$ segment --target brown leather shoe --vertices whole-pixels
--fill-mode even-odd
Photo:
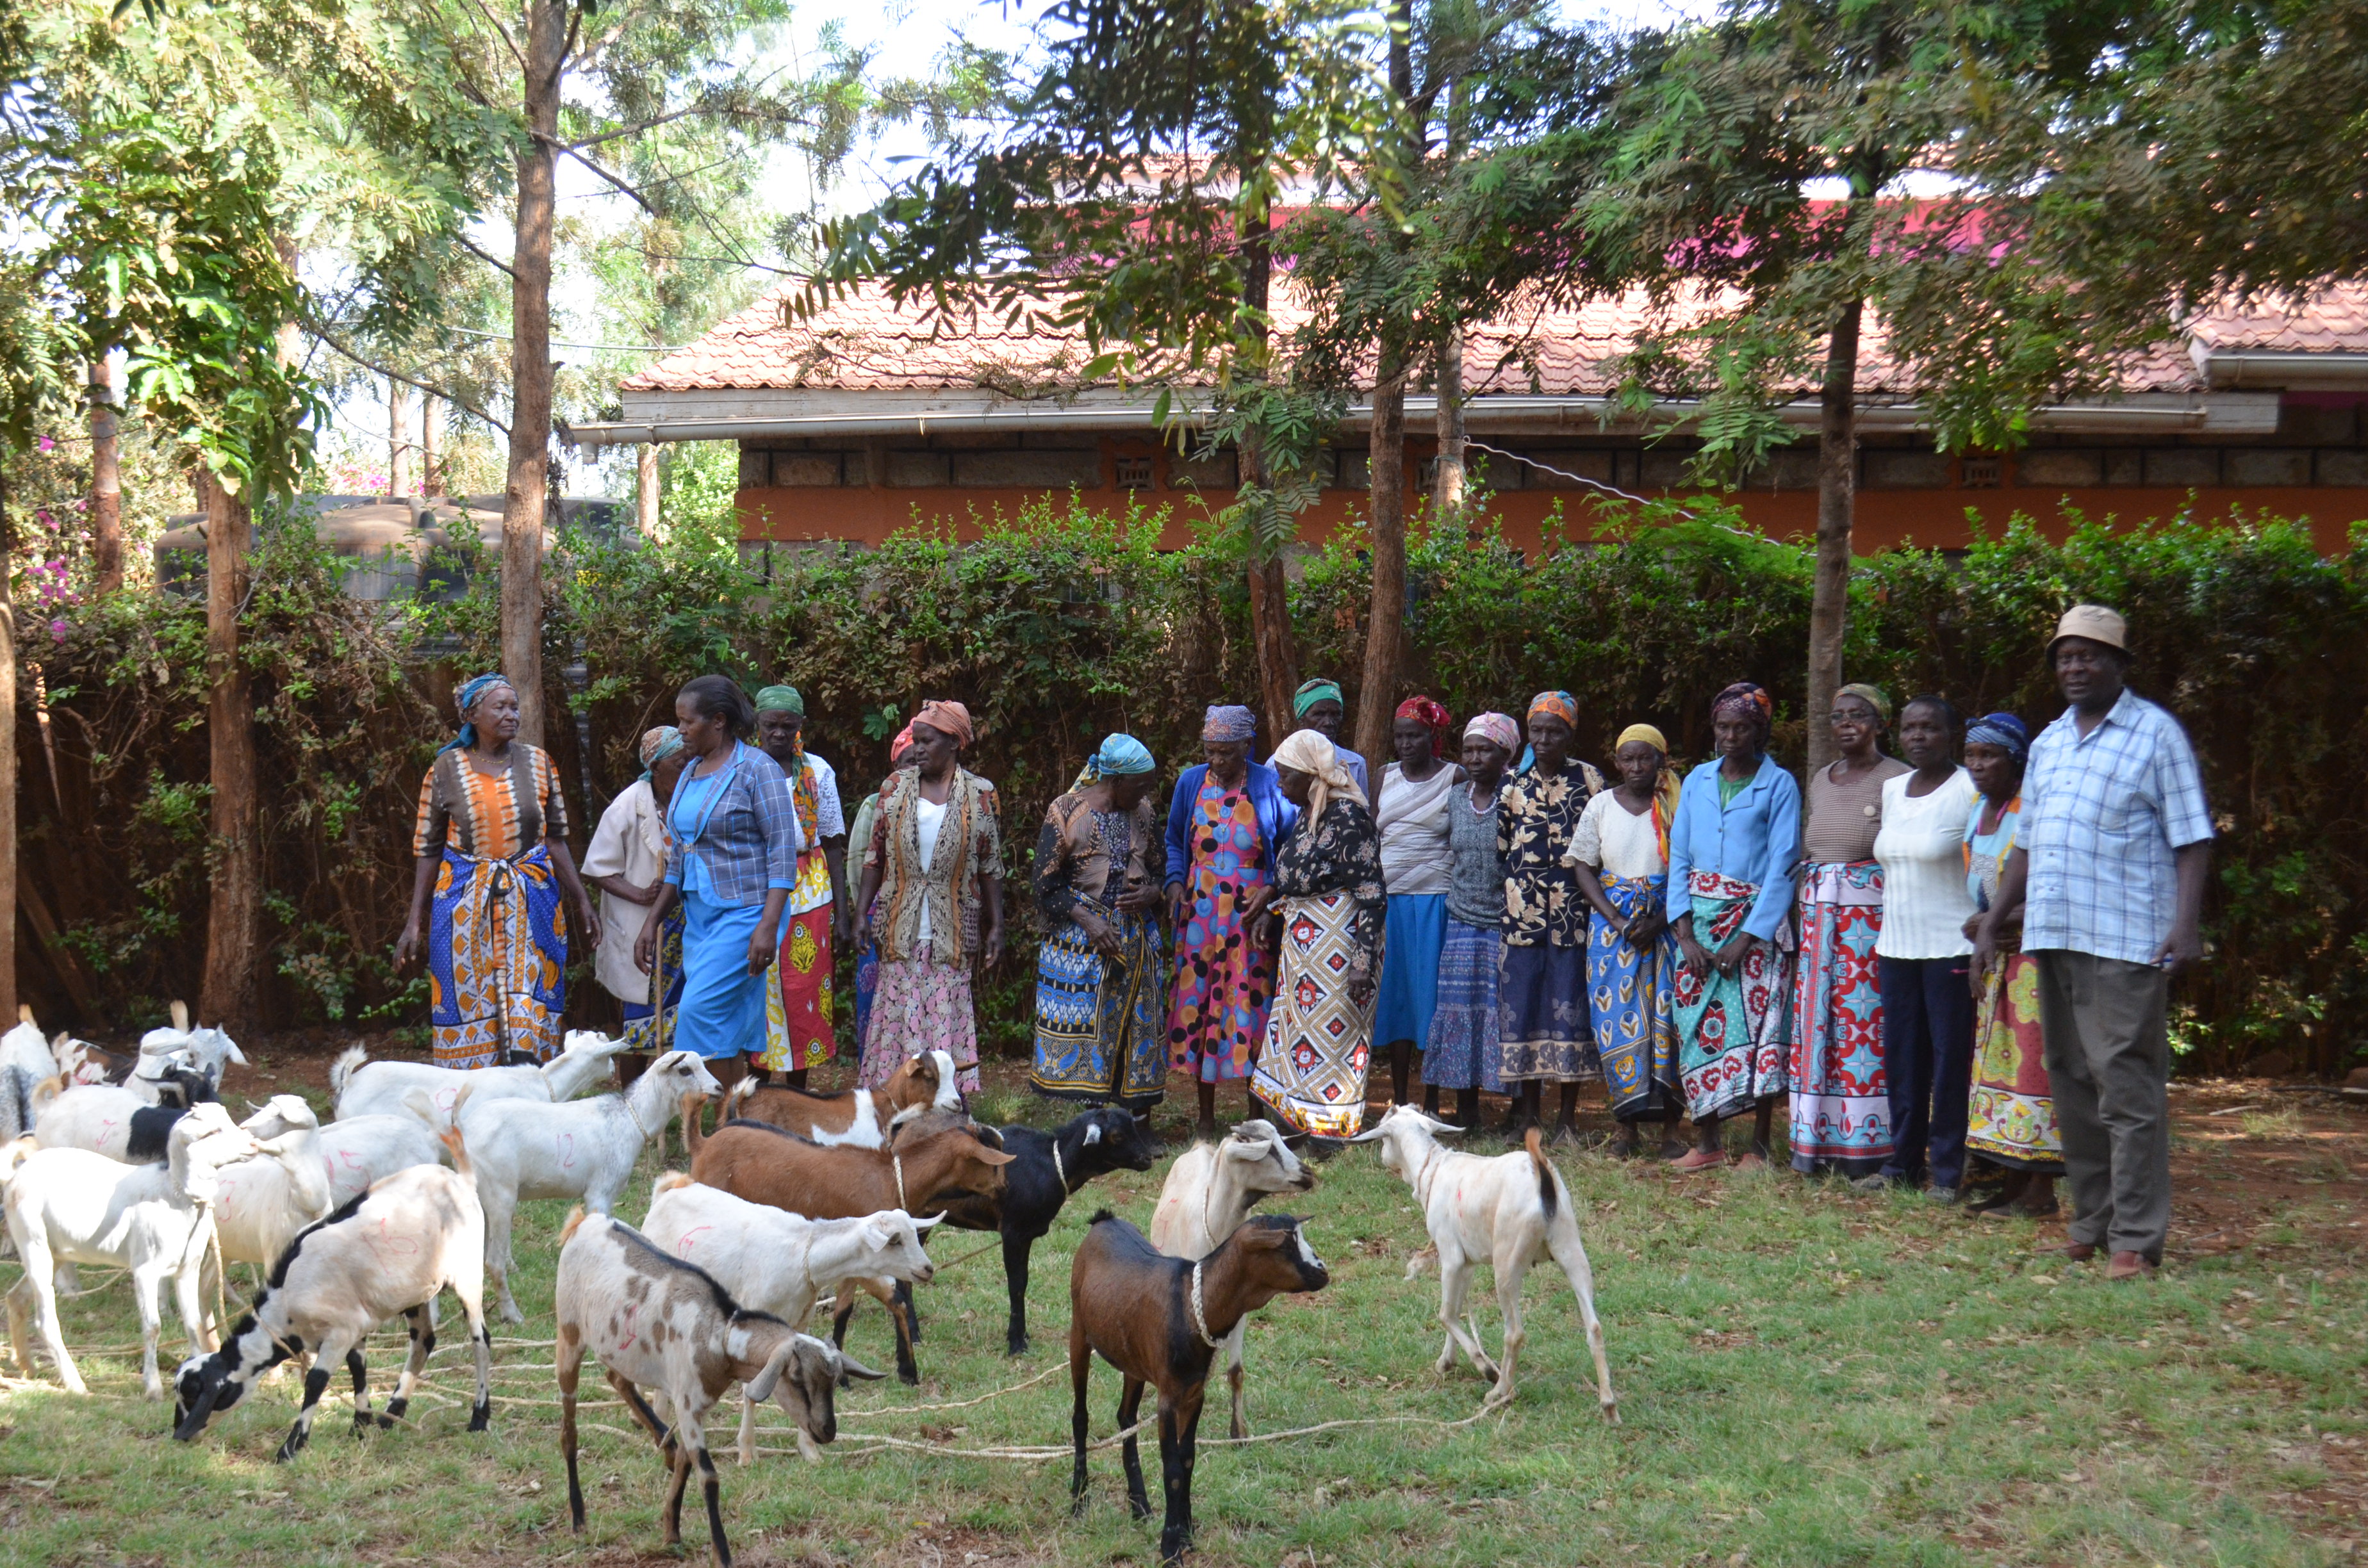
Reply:
[[[2140,1253],[2134,1251],[2123,1251],[2112,1254],[2106,1271],[2108,1280],[2118,1280],[2153,1277],[2157,1271],[2157,1266]]]
[[[2099,1249],[2095,1244],[2070,1242],[2050,1250],[2074,1262],[2086,1262],[2094,1258]]]

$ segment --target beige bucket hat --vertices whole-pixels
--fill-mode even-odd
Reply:
[[[2084,604],[2074,606],[2064,613],[2048,645],[2048,653],[2051,657],[2056,644],[2066,637],[2078,637],[2127,652],[2127,630],[2125,619],[2117,611],[2108,607]]]

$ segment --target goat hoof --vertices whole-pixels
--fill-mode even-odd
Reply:
[[[1030,1343],[1027,1336],[1021,1335],[1008,1342],[1007,1356],[1016,1358],[1028,1354],[1030,1348]]]
[[[1133,1517],[1139,1520],[1150,1517],[1152,1510],[1146,1496],[1134,1495],[1130,1497],[1130,1513]]]
[[[920,1382],[916,1369],[898,1369],[897,1378],[901,1384],[910,1387],[917,1387]]]

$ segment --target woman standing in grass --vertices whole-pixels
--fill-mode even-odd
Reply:
[[[860,1063],[867,1038],[873,999],[876,993],[879,967],[878,941],[872,930],[871,911],[869,906],[852,911],[858,940],[855,949],[852,1058]],[[877,819],[879,802],[886,780],[864,798],[853,815],[849,842],[860,849],[870,845]],[[911,748],[911,728],[908,723],[891,742],[890,776],[905,766]]]
[[[2062,1150],[2043,1051],[2036,959],[2021,949],[2021,919],[2010,915],[1997,932],[1998,956],[1989,969],[1968,979],[1975,994],[1975,1062],[1969,1103],[1967,1150],[1977,1162],[2004,1170],[2008,1180],[1994,1194],[1970,1206],[1975,1212],[2037,1217],[2057,1212],[2053,1181],[2063,1171]],[[1978,791],[1964,835],[1967,883],[1977,911],[1963,928],[1969,939],[1976,935],[1981,915],[1991,906],[2021,825],[2021,788],[2029,750],[2028,730],[2012,713],[1994,711],[1968,727],[1964,748],[1965,767]]]
[[[582,869],[584,882],[601,891],[604,925],[617,936],[596,951],[595,977],[620,1003],[622,1028],[630,1048],[618,1058],[619,1079],[628,1086],[653,1057],[671,1049],[674,1016],[682,990],[682,911],[678,906],[662,926],[655,974],[644,974],[635,965],[632,946],[624,940],[663,893],[668,846],[664,819],[677,783],[689,761],[678,729],[669,724],[646,731],[638,747],[644,772],[610,801],[596,831]]]
[[[1046,1096],[1118,1105],[1144,1113],[1164,1096],[1165,954],[1158,915],[1160,879],[1152,868],[1158,852],[1148,795],[1156,773],[1152,754],[1131,735],[1112,733],[1088,758],[1070,790],[1053,801],[1039,835],[1034,876],[1035,895],[1048,932],[1040,950],[1032,1088]]]
[[[1456,1121],[1466,1130],[1479,1125],[1481,1091],[1504,1093],[1498,1041],[1497,980],[1505,905],[1505,871],[1497,830],[1499,790],[1507,770],[1520,745],[1520,729],[1509,716],[1492,712],[1475,716],[1465,728],[1461,755],[1466,781],[1450,791],[1448,832],[1451,869],[1437,996],[1424,1058],[1427,1110],[1437,1113],[1439,1090],[1452,1087],[1457,1095]]]
[[[1378,838],[1362,796],[1321,732],[1307,728],[1288,737],[1272,758],[1281,790],[1300,810],[1275,853],[1274,900],[1262,915],[1256,938],[1263,948],[1281,936],[1276,995],[1252,1077],[1252,1092],[1292,1128],[1328,1140],[1344,1140],[1362,1129],[1372,1013],[1385,903]]]
[[[1503,789],[1498,814],[1499,849],[1506,865],[1506,922],[1499,978],[1501,1076],[1520,1094],[1515,1129],[1542,1124],[1543,1085],[1561,1085],[1556,1144],[1576,1144],[1575,1115],[1579,1083],[1597,1074],[1588,1016],[1585,960],[1588,910],[1565,857],[1581,814],[1604,784],[1595,767],[1570,756],[1577,714],[1568,692],[1547,691],[1533,698],[1527,717],[1532,759]]]
[[[1766,1168],[1774,1104],[1785,1093],[1792,1031],[1794,868],[1800,846],[1799,787],[1766,753],[1773,703],[1762,687],[1740,681],[1721,691],[1713,708],[1716,758],[1694,767],[1683,783],[1668,846],[1668,916],[1682,955],[1674,995],[1683,1087],[1698,1136],[1696,1148],[1676,1163],[1683,1170],[1703,1169],[1725,1163],[1720,1123],[1748,1111],[1757,1113],[1752,1146],[1737,1162],[1742,1168]]]
[[[1613,756],[1621,782],[1589,802],[1575,832],[1565,861],[1576,869],[1579,891],[1592,907],[1587,953],[1589,1013],[1612,1110],[1622,1130],[1618,1152],[1626,1158],[1639,1154],[1641,1124],[1675,1122],[1683,1106],[1673,999],[1679,951],[1668,922],[1668,846],[1680,784],[1667,767],[1667,742],[1657,728],[1639,722],[1621,733]],[[1662,1153],[1669,1158],[1683,1155],[1683,1146],[1665,1136]]]
[[[1860,1185],[1909,1185],[1929,1176],[1928,1198],[1955,1202],[1963,1178],[1974,1006],[1966,978],[1973,944],[1963,929],[1975,911],[1965,882],[1964,834],[1977,791],[1970,774],[1954,761],[1958,716],[1945,698],[1929,694],[1911,700],[1901,712],[1898,739],[1910,772],[1886,781],[1874,854],[1883,869],[1884,904],[1877,948],[1883,992],[1884,1056],[1896,1151],[1875,1178],[1860,1177]]]
[[[1887,781],[1908,772],[1907,766],[1879,750],[1892,711],[1887,699],[1871,685],[1852,684],[1837,692],[1828,719],[1839,757],[1810,778],[1800,894],[1801,928],[1793,1062],[1790,1137],[1793,1167],[1805,1174],[1831,1171],[1854,1178],[1875,1175],[1896,1151],[1884,1061],[1880,962],[1875,950],[1883,923],[1884,872],[1873,854]]]
[[[1389,1053],[1393,1103],[1406,1103],[1413,1058],[1428,1041],[1437,1002],[1451,868],[1449,843],[1451,795],[1462,773],[1444,755],[1451,720],[1444,706],[1419,695],[1399,705],[1394,720],[1393,743],[1397,760],[1385,767],[1374,812],[1389,904],[1372,1040]],[[1436,1110],[1435,1090],[1429,1101]]]
[[[1274,989],[1272,958],[1250,937],[1250,926],[1273,894],[1274,850],[1297,815],[1297,807],[1281,793],[1274,769],[1250,760],[1256,721],[1249,708],[1212,704],[1203,716],[1204,763],[1182,770],[1172,798],[1167,831],[1165,881],[1177,952],[1176,980],[1167,1028],[1170,1065],[1197,1082],[1199,1137],[1213,1140],[1216,1085],[1247,1078],[1266,1028]]]
[[[975,739],[968,709],[955,701],[925,701],[911,725],[910,764],[884,784],[855,903],[870,910],[880,949],[879,975],[859,1082],[877,1088],[908,1058],[935,1050],[947,1050],[957,1065],[960,1092],[975,1093],[980,1080],[972,968],[993,965],[1001,956],[1004,934],[997,795],[991,782],[959,767],[958,755]]]

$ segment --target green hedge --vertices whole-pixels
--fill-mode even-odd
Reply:
[[[916,529],[872,551],[777,552],[769,582],[746,571],[731,539],[700,532],[646,551],[569,541],[550,597],[547,655],[552,710],[581,713],[592,747],[564,724],[550,738],[585,830],[598,801],[635,775],[631,747],[685,677],[712,669],[802,687],[811,735],[853,792],[880,775],[889,737],[925,696],[961,697],[979,722],[976,766],[1003,791],[1017,931],[1026,932],[1025,864],[1042,808],[1107,730],[1131,729],[1171,768],[1195,757],[1201,708],[1255,691],[1242,572],[1222,543],[1161,551],[1158,514],[1100,515],[1072,505],[991,521],[974,544]],[[2180,1040],[2195,1064],[2227,1068],[2276,1050],[2330,1073],[2363,1053],[2368,860],[2358,780],[2368,774],[2368,539],[2331,561],[2283,520],[2207,527],[2178,518],[2127,529],[2081,520],[2060,546],[2022,523],[1955,556],[1906,550],[1860,561],[1854,576],[1850,673],[1906,694],[1944,690],[1967,712],[2010,706],[2038,725],[2059,710],[2040,655],[2055,614],[2078,598],[2118,604],[2133,620],[2138,689],[2170,704],[2195,737],[2224,837],[2208,917],[2213,961],[2181,987]],[[1422,532],[1410,547],[1409,689],[1429,689],[1461,716],[1486,705],[1513,711],[1540,687],[1571,690],[1597,756],[1627,722],[1656,722],[1684,755],[1706,750],[1708,699],[1731,679],[1755,678],[1779,695],[1778,753],[1797,765],[1810,584],[1808,552],[1748,533],[1728,508],[1701,499],[1644,510],[1607,540],[1521,555],[1487,529]],[[419,772],[448,727],[437,702],[455,668],[483,665],[495,640],[489,583],[457,603],[384,614],[343,601],[308,529],[267,529],[259,590],[248,616],[263,728],[278,1017],[422,1017],[422,999],[384,968],[407,890],[410,808]],[[189,604],[127,597],[81,610],[41,653],[51,692],[61,794],[28,756],[24,797],[33,871],[122,1019],[148,1017],[198,969],[203,913],[202,613]],[[1304,667],[1355,682],[1366,606],[1360,534],[1348,529],[1307,560],[1292,602]],[[1015,1049],[1025,1040],[1032,943],[1021,939],[987,989],[989,1034]]]

